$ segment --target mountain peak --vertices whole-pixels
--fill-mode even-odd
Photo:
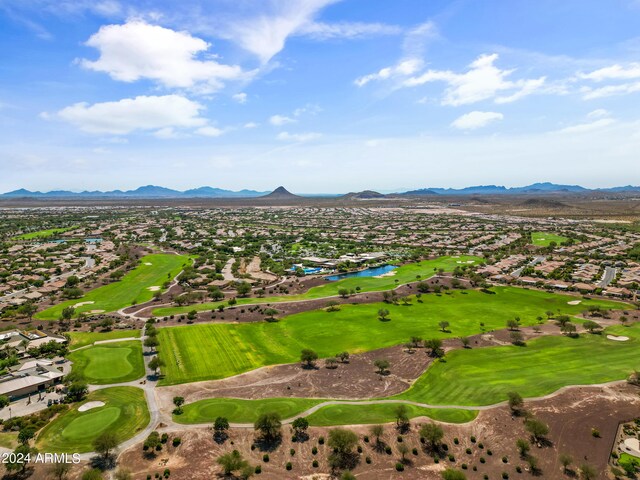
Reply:
[[[279,186],[274,190],[270,193],[261,198],[297,198],[298,196],[293,194],[286,189],[285,187],[281,186]]]

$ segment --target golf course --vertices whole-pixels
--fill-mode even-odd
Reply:
[[[628,308],[627,304],[611,301],[582,299],[579,305],[569,305],[577,297],[512,287],[494,287],[492,295],[478,290],[450,291],[444,294],[425,294],[421,298],[411,297],[410,305],[378,303],[341,306],[339,311],[314,310],[289,316],[277,322],[228,324],[218,323],[163,328],[159,329],[160,355],[165,364],[160,385],[167,385],[223,378],[268,365],[297,362],[301,349],[312,348],[322,357],[332,356],[341,351],[357,353],[404,343],[412,336],[427,338],[454,338],[504,328],[507,321],[519,317],[522,325],[533,325],[549,311],[555,314],[578,315],[590,306],[614,309]],[[380,308],[390,311],[384,322],[377,317]],[[445,332],[439,325],[442,320],[450,323]]]
[[[563,242],[570,240],[566,237],[555,234],[547,232],[532,232],[531,235],[532,241],[532,245],[540,247],[548,247],[553,241],[556,245],[560,245]]]
[[[152,254],[141,258],[138,266],[123,276],[121,280],[95,289],[88,292],[80,298],[63,302],[36,314],[35,318],[41,320],[55,320],[59,319],[64,308],[72,306],[75,310],[75,314],[82,313],[98,313],[113,312],[125,307],[145,302],[153,298],[154,292],[160,289],[165,282],[170,281],[179,273],[188,262],[190,257],[182,255],[164,254]]]
[[[76,350],[68,354],[68,358],[73,364],[73,371],[78,373],[86,383],[98,385],[120,383],[136,380],[144,375],[144,368],[142,352],[142,345],[140,341],[134,340],[102,344]]]
[[[150,420],[143,390],[133,387],[112,387],[92,392],[87,396],[86,401],[75,405],[68,411],[61,414],[46,426],[38,435],[36,445],[41,451],[63,453],[81,453],[93,451],[92,442],[103,433],[107,431],[114,434],[119,442],[127,440],[146,427]],[[91,402],[101,402],[105,404],[81,412],[82,406]]]
[[[96,342],[128,338],[139,338],[142,331],[135,329],[127,329],[125,330],[113,330],[106,332],[67,332],[66,334],[70,340],[69,345],[71,350],[72,350],[86,346],[91,345]]]
[[[64,233],[71,230],[75,229],[77,227],[68,227],[64,228],[58,228],[43,230],[32,232],[27,233],[14,237],[15,240],[28,240],[43,239],[47,238]]]
[[[390,276],[368,277],[354,277],[326,283],[322,285],[310,288],[307,292],[296,295],[280,296],[260,298],[237,298],[237,305],[256,304],[263,304],[309,300],[338,296],[341,289],[354,290],[362,293],[367,292],[391,290],[400,285],[430,278],[440,269],[449,273],[459,266],[471,265],[476,266],[484,261],[479,257],[471,256],[446,256],[430,260],[426,260],[401,266],[391,272]],[[192,310],[199,311],[213,310],[221,305],[226,305],[226,302],[212,302],[178,307],[163,307],[152,310],[155,316],[166,316],[186,313]]]

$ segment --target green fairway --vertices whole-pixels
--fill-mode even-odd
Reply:
[[[42,452],[73,453],[85,453],[93,450],[92,442],[104,432],[112,432],[120,443],[127,440],[146,427],[150,420],[143,390],[133,387],[113,387],[91,392],[85,401],[57,417],[42,430],[37,437],[36,446]],[[77,410],[79,406],[90,401],[101,401],[106,405],[81,412]]]
[[[71,230],[75,229],[77,227],[68,227],[64,228],[58,228],[38,231],[26,233],[18,236],[14,237],[15,240],[27,240],[42,239],[50,237],[64,233]]]
[[[583,299],[581,305],[568,305],[575,297],[510,287],[496,287],[493,295],[475,290],[423,295],[420,304],[414,297],[411,305],[371,304],[343,305],[338,312],[313,311],[292,315],[274,323],[208,324],[163,328],[159,329],[160,355],[164,361],[162,385],[166,385],[227,377],[266,365],[297,362],[302,348],[312,348],[322,357],[332,356],[341,351],[355,353],[405,343],[412,335],[427,338],[445,338],[458,337],[505,327],[507,321],[518,315],[524,325],[535,324],[538,316],[545,317],[546,310],[575,316],[591,305],[598,305],[604,308],[629,308],[627,304],[615,302]],[[377,313],[381,307],[390,311],[389,321],[379,321]],[[449,332],[442,332],[437,324],[443,320],[450,322]]]
[[[237,298],[237,305],[254,304],[258,303],[262,304],[316,299],[340,295],[339,290],[344,288],[350,290],[359,288],[359,292],[383,291],[393,289],[400,285],[432,277],[440,269],[450,272],[457,266],[478,265],[483,261],[480,257],[468,256],[459,256],[455,257],[445,257],[404,265],[394,270],[394,274],[390,276],[377,278],[373,277],[354,277],[327,283],[310,289],[303,294],[261,298]],[[166,316],[186,313],[192,310],[201,311],[213,310],[220,305],[226,305],[226,302],[213,302],[179,307],[163,307],[152,310],[155,316]]]
[[[292,417],[326,400],[320,399],[288,398],[273,398],[261,400],[249,400],[226,398],[213,398],[202,400],[185,405],[181,415],[173,415],[174,421],[184,424],[213,423],[217,416],[226,417],[231,423],[253,423],[261,414],[269,412],[277,412],[283,420]]]
[[[139,265],[124,276],[121,280],[95,289],[88,292],[81,298],[66,301],[36,314],[35,318],[42,320],[55,320],[60,318],[63,309],[70,306],[75,308],[75,313],[97,311],[112,312],[128,306],[145,302],[153,298],[152,287],[161,287],[164,282],[172,280],[189,261],[189,257],[180,255],[166,254],[152,254],[142,258]]]
[[[114,330],[107,332],[69,332],[65,335],[68,335],[70,339],[70,348],[74,349],[90,345],[98,341],[112,340],[126,338],[139,338],[142,331],[131,329],[126,330]]]
[[[140,341],[123,341],[92,346],[72,352],[67,356],[73,364],[73,371],[78,372],[88,384],[107,384],[128,382],[142,377],[145,373],[142,352],[142,345]]]
[[[356,425],[386,423],[394,422],[396,418],[396,410],[399,404],[345,404],[329,405],[321,408],[307,417],[311,425],[319,426]],[[458,409],[448,409],[426,408],[406,404],[408,418],[423,417],[428,417],[438,421],[450,423],[465,423],[474,420],[479,412],[475,411]]]
[[[543,247],[548,247],[553,241],[557,246],[568,240],[568,238],[555,234],[547,232],[532,232],[531,235],[533,245]]]
[[[525,398],[547,395],[564,386],[594,384],[624,379],[635,370],[640,370],[640,322],[628,327],[617,326],[608,328],[602,335],[583,334],[578,338],[569,338],[561,336],[548,336],[529,341],[525,347],[509,346],[454,351],[447,355],[445,362],[436,362],[405,392],[395,397],[437,405],[488,405],[506,400],[508,391],[517,391]],[[607,334],[628,336],[631,340],[624,342],[613,341],[606,338]]]
[[[211,423],[219,416],[227,418],[231,423],[253,423],[261,414],[269,412],[277,412],[283,420],[294,417],[314,406],[329,400],[326,399],[282,398],[274,398],[258,400],[251,400],[224,398],[214,398],[202,400],[183,406],[184,412],[180,415],[172,415],[175,422],[183,424],[192,424]],[[386,423],[395,421],[395,410],[399,404],[360,404],[354,401],[353,404],[342,404],[328,405],[321,408],[307,417],[311,425],[318,426],[326,426],[356,424]],[[426,416],[440,421],[452,423],[463,423],[473,420],[477,415],[477,411],[472,411],[456,409],[431,409],[406,404],[408,416],[412,418]]]

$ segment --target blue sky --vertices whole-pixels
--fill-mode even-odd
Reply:
[[[371,189],[390,191],[423,187],[486,184],[521,185],[542,180],[596,187],[640,183],[640,0],[456,0],[205,0],[121,2],[117,0],[0,0],[0,192],[18,188],[83,190],[125,188],[154,184],[183,189],[205,185],[266,190],[281,184],[296,192],[341,192]]]

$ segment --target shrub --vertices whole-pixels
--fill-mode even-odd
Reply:
[[[418,449],[414,447],[412,450],[413,455],[418,455]]]
[[[467,454],[472,454],[472,452],[471,448],[467,448],[466,451]]]
[[[502,474],[502,478],[506,480],[507,479],[509,478],[509,474],[507,472],[503,472]]]
[[[317,447],[314,446],[312,449],[312,454],[315,455],[316,455],[318,451]]]
[[[390,446],[386,446],[385,449],[385,454],[386,452],[389,456],[392,452],[392,450]]]
[[[290,470],[292,469],[292,465],[291,462],[287,462],[286,467],[285,466],[286,470]]]
[[[268,454],[264,454],[262,458],[264,463],[269,462],[269,456]]]
[[[319,437],[318,442],[321,446],[322,445],[325,443],[325,439],[322,435],[321,437]]]
[[[315,468],[317,468],[319,464],[317,460],[313,460],[312,465]]]
[[[476,438],[475,436],[471,436],[470,439],[470,440],[472,443],[476,443]]]
[[[368,455],[365,459],[365,461],[367,464],[371,464],[371,459]]]
[[[459,444],[459,440],[456,436],[453,441],[455,442],[453,443],[457,445]]]
[[[503,456],[502,458],[502,462],[506,464],[507,462],[508,464],[508,458],[507,456]]]
[[[179,437],[174,437],[172,441],[172,445],[175,447],[179,446],[181,443],[181,438]]]
[[[255,475],[256,474],[260,474],[261,472],[261,466],[259,465],[257,465],[254,470]]]
[[[404,470],[404,466],[401,462],[397,462],[395,466],[396,470],[399,472],[405,471]]]

